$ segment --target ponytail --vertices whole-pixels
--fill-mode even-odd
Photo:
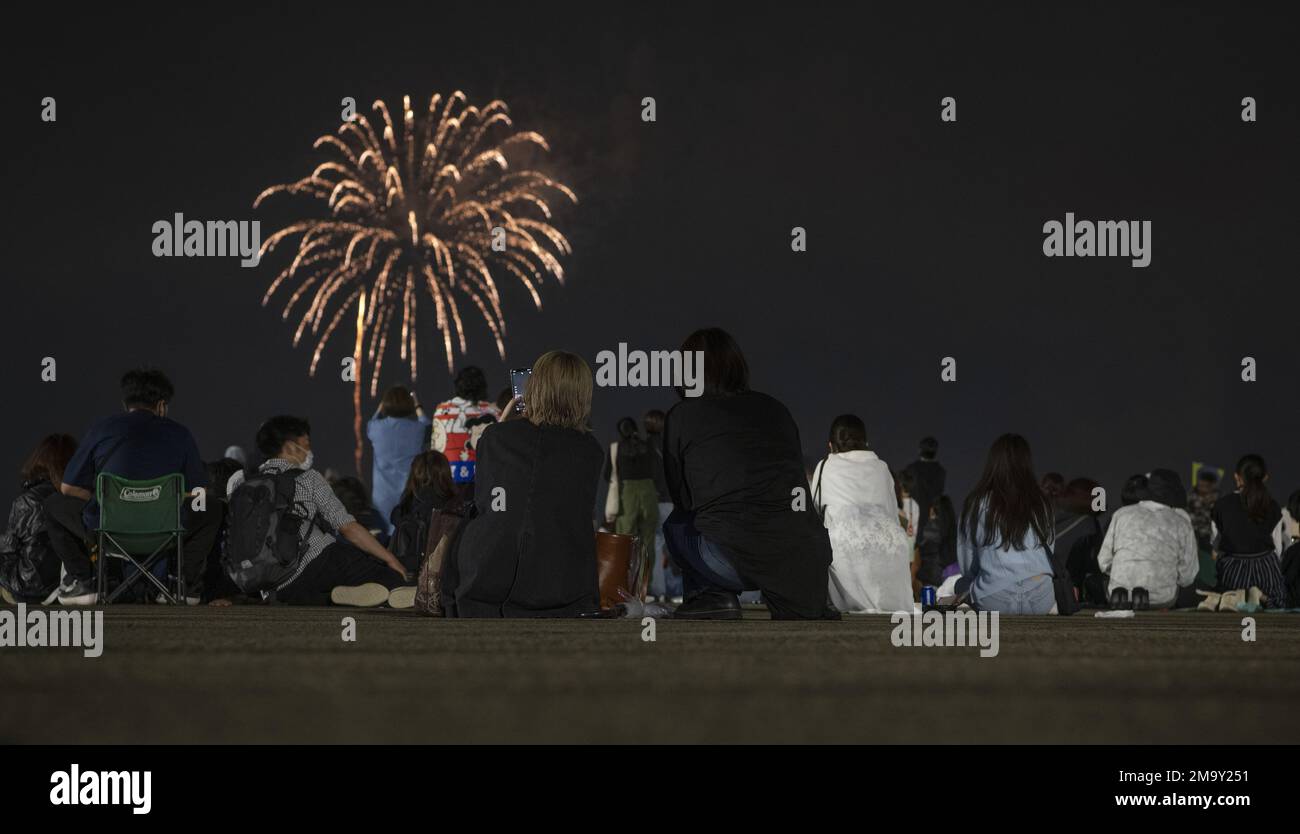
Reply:
[[[645,440],[639,433],[636,422],[631,417],[625,417],[620,419],[617,425],[617,432],[619,436],[620,449],[625,450],[630,456],[635,457],[645,454],[648,450],[648,446]]]
[[[1268,491],[1265,481],[1268,473],[1265,462],[1261,456],[1254,454],[1247,454],[1237,462],[1236,473],[1242,480],[1241,495],[1248,517],[1257,524],[1267,522],[1276,507],[1276,503]]]

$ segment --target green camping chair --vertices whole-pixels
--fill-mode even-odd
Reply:
[[[96,479],[96,498],[100,512],[100,524],[96,531],[99,546],[98,589],[101,599],[105,599],[107,562],[109,558],[123,559],[135,566],[137,573],[126,578],[105,601],[110,604],[142,576],[152,582],[170,603],[177,604],[185,598],[183,552],[182,504],[186,493],[183,474],[173,474],[154,479],[137,481],[124,479],[102,471]],[[154,565],[167,559],[174,542],[177,559],[177,592],[176,596],[151,572]]]

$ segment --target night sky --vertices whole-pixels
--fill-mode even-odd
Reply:
[[[823,453],[830,419],[850,410],[866,419],[872,444],[895,468],[908,463],[922,434],[938,435],[952,495],[961,500],[996,434],[1014,430],[1030,438],[1038,469],[1099,478],[1116,495],[1124,476],[1163,465],[1188,475],[1193,459],[1230,466],[1246,451],[1266,456],[1278,500],[1299,487],[1296,238],[1300,103],[1295,26],[1264,14],[1117,5],[1114,10],[1023,8],[992,13],[964,8],[793,4],[717,7],[671,4],[585,9],[557,4],[418,4],[418,11],[376,2],[237,10],[230,4],[91,14],[56,7],[5,37],[5,299],[2,310],[6,391],[0,470],[12,473],[45,432],[83,433],[93,420],[118,408],[119,374],[141,362],[165,368],[178,389],[170,415],[190,427],[208,459],[233,442],[249,448],[258,423],[273,412],[309,416],[318,466],[352,467],[351,387],[337,373],[351,336],[335,341],[315,379],[307,377],[310,347],[291,348],[292,326],[259,300],[291,249],[244,270],[235,258],[154,258],[151,224],[181,211],[190,219],[262,220],[264,236],[300,214],[291,200],[251,209],[262,188],[301,177],[325,157],[310,142],[337,128],[343,96],[368,104],[463,89],[475,103],[504,98],[518,127],[543,132],[553,149],[540,167],[575,188],[581,203],[557,211],[556,222],[573,244],[565,286],[545,285],[540,313],[522,288],[503,281],[509,334],[502,362],[483,323],[470,324],[468,361],[484,366],[494,391],[508,384],[507,370],[555,347],[594,357],[624,341],[638,349],[674,349],[692,329],[715,324],[733,332],[748,355],[755,387],[779,397],[794,413],[810,463]],[[1042,224],[1071,212],[1081,219],[1147,219],[1153,223],[1152,265],[1135,270],[1126,258],[1044,258]],[[673,404],[670,389],[597,389],[592,424],[606,442],[618,417]],[[450,394],[445,362],[427,336],[417,391],[427,405]],[[1257,98],[1258,123],[1240,121],[1242,96]],[[958,382],[940,382],[941,357],[957,359]],[[1258,382],[1240,381],[1242,356],[1258,360]],[[940,122],[942,97],[957,98],[957,123]],[[808,251],[791,252],[791,227],[807,228]],[[42,97],[57,98],[57,123],[40,121]],[[43,356],[57,358],[57,383],[40,381]],[[656,97],[657,122],[641,122],[641,97]],[[408,379],[394,360],[380,387]],[[16,493],[16,477],[4,479],[0,499]]]

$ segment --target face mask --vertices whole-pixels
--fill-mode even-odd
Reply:
[[[314,461],[314,456],[311,450],[307,450],[304,460],[299,464],[302,469],[311,469]],[[293,444],[300,449],[304,448],[297,444]]]

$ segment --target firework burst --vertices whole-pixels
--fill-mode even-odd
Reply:
[[[278,290],[289,292],[281,318],[297,317],[294,346],[308,336],[315,344],[309,371],[312,375],[334,331],[352,310],[357,322],[355,356],[370,363],[370,395],[374,397],[391,334],[396,334],[400,359],[409,363],[412,380],[416,378],[422,301],[432,308],[449,371],[453,366],[454,347],[466,352],[462,305],[471,304],[488,324],[503,359],[506,330],[497,279],[517,280],[541,309],[539,287],[547,274],[563,284],[563,269],[558,256],[571,253],[567,239],[553,226],[550,199],[557,195],[576,203],[572,190],[533,169],[511,167],[528,146],[550,150],[540,133],[516,131],[502,101],[475,108],[459,90],[445,99],[433,95],[425,112],[417,114],[406,95],[396,123],[382,99],[374,102],[375,125],[359,114],[313,144],[332,155],[303,179],[265,189],[254,201],[254,208],[276,193],[308,195],[326,204],[328,217],[294,222],[265,239],[259,258],[287,239],[298,238],[296,255],[271,283],[261,303],[267,305]]]

